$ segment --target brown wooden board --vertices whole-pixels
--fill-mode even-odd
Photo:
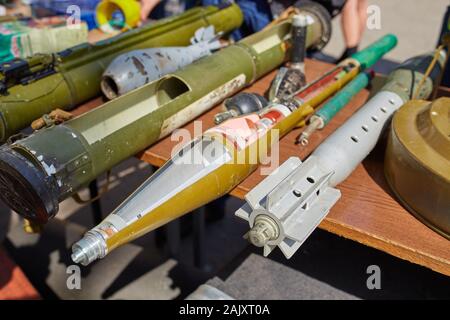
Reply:
[[[319,227],[333,233],[383,251],[400,258],[426,267],[446,275],[450,275],[450,241],[437,234],[417,220],[397,202],[387,186],[383,170],[383,162],[384,146],[380,145],[372,153],[353,173],[348,179],[338,186],[342,193],[342,197]],[[307,147],[300,147],[294,144],[295,138],[302,130],[296,129],[281,140],[280,147],[280,164],[293,155],[304,159],[330,134],[364,104],[369,95],[368,90],[364,90],[355,97],[349,105],[340,112],[328,125],[324,130],[315,133]],[[169,159],[172,149],[178,142],[172,141],[167,137],[139,154],[140,159],[155,166],[160,166]],[[231,195],[242,199],[248,191],[263,179],[258,170],[251,175],[232,191]],[[329,64],[308,59],[306,63],[307,80],[311,81],[333,67]],[[268,89],[275,73],[274,71],[244,91],[262,93]],[[202,121],[203,131],[213,126],[213,116],[219,111],[220,105],[195,120]],[[76,109],[74,113],[79,114],[95,107],[101,103],[101,99],[97,99]],[[193,121],[184,127],[193,133]],[[449,89],[441,88],[440,95],[448,94]]]

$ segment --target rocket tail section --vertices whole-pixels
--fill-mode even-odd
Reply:
[[[318,165],[314,156],[303,162],[298,158],[292,156],[268,177],[260,183],[245,196],[247,203],[235,213],[238,217],[247,221],[251,229],[244,237],[256,246],[263,247],[264,256],[268,255],[277,245],[288,260],[299,249],[302,244],[320,223],[340,197],[340,191],[329,186],[329,181],[333,173],[325,170]]]

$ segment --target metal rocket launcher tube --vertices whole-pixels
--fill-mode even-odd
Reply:
[[[289,40],[290,22],[286,21],[271,28],[250,36],[239,42],[151,83],[107,103],[78,117],[57,126],[43,129],[28,137],[3,148],[0,152],[0,183],[8,192],[0,195],[5,202],[18,213],[33,221],[44,223],[58,212],[58,203],[63,200],[118,163],[142,150],[186,123],[281,64],[289,54]],[[321,39],[321,22],[315,20],[308,30],[308,44],[313,45]],[[313,20],[315,13],[310,13]]]
[[[72,259],[77,263],[86,265],[97,259],[102,258],[112,250],[141,236],[183,215],[226,194],[256,169],[261,162],[265,160],[273,144],[294,128],[304,116],[304,109],[317,106],[358,74],[360,66],[365,60],[351,62],[343,75],[324,88],[318,86],[316,90],[308,90],[309,100],[301,102],[295,99],[288,105],[272,103],[261,114],[252,114],[228,120],[217,126],[206,131],[202,136],[195,139],[186,145],[146,181],[117,208],[97,226],[86,233],[82,239],[73,245]]]
[[[340,197],[340,191],[334,187],[346,179],[375,146],[384,128],[395,111],[411,98],[417,90],[417,99],[426,99],[431,95],[445,60],[445,51],[441,50],[438,64],[433,67],[429,76],[424,75],[433,58],[433,54],[416,57],[406,61],[390,74],[384,87],[317,148],[305,162],[295,157],[290,158],[246,195],[247,203],[236,212],[237,216],[249,222],[250,230],[245,236],[255,245],[263,248],[266,257],[277,245],[286,257],[290,258],[320,223]],[[418,91],[418,84],[425,77],[424,85]]]
[[[85,43],[52,55],[35,55],[31,58],[14,60],[0,65],[0,143],[5,142],[8,137],[29,126],[32,121],[57,108],[68,110],[101,94],[100,82],[102,74],[113,59],[122,53],[132,50],[153,47],[190,45],[190,39],[199,28],[211,25],[215,27],[216,32],[229,32],[241,25],[243,17],[238,5],[233,4],[222,9],[212,6],[201,8],[193,8],[178,16],[160,20],[155,23],[131,30],[114,37],[93,44]]]

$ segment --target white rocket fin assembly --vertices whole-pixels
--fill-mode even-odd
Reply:
[[[370,100],[354,115],[320,145],[303,164],[300,159],[293,157],[288,160],[246,195],[246,204],[236,212],[236,216],[248,221],[251,229],[244,237],[257,247],[264,247],[264,256],[268,255],[277,245],[287,258],[291,257],[320,223],[340,197],[340,191],[333,187],[346,179],[374,147],[385,125],[393,114],[404,102],[396,93],[381,91]]]
[[[333,173],[325,171],[317,165],[317,161],[312,157],[308,158],[303,164],[298,157],[291,157],[269,176],[245,196],[247,203],[236,212],[237,216],[248,221],[251,229],[244,237],[257,247],[264,247],[264,256],[267,256],[277,245],[281,250],[286,258],[290,258],[323,219],[340,197],[340,191],[329,186],[329,181]]]

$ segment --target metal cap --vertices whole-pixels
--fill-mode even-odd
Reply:
[[[58,207],[57,186],[53,178],[46,175],[42,169],[16,151],[9,147],[2,147],[0,150],[0,198],[12,209],[25,218],[37,223],[45,223],[58,212]]]
[[[224,105],[229,110],[234,110],[240,115],[248,114],[259,111],[264,108],[268,105],[268,100],[259,94],[243,92],[225,100]]]
[[[295,27],[305,27],[309,24],[308,21],[307,16],[303,14],[295,14],[292,19],[292,25]]]
[[[259,215],[255,220],[254,224],[251,230],[249,231],[248,236],[249,241],[254,245],[258,247],[262,247],[266,245],[269,241],[277,239],[279,235],[279,230],[278,226],[275,221],[268,216],[264,215]]]
[[[313,16],[320,23],[322,30],[322,37],[314,45],[310,47],[310,50],[321,50],[329,41],[331,37],[332,29],[331,20],[331,16],[325,7],[320,4],[316,2],[303,0],[300,0],[294,3],[294,7],[299,8],[302,14],[309,14]]]

